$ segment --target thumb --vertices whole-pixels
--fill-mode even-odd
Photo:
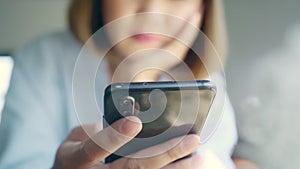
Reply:
[[[93,166],[103,160],[113,152],[114,152],[122,146],[128,142],[138,134],[142,128],[141,122],[138,118],[134,116],[130,116],[117,121],[110,126],[104,129],[96,134],[90,138],[76,145],[70,159],[75,162],[77,166],[81,166],[85,168]]]

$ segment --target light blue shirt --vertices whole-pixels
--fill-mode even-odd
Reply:
[[[82,46],[69,31],[62,31],[41,36],[17,51],[14,57],[15,66],[12,73],[11,82],[7,95],[0,126],[0,169],[52,168],[54,161],[56,150],[69,133],[71,129],[79,124],[74,108],[72,97],[72,77],[75,63]],[[212,149],[224,164],[229,168],[234,168],[231,159],[231,154],[237,139],[235,124],[234,114],[228,99],[227,99],[222,120],[219,126],[212,137],[201,149]],[[97,84],[99,83],[102,94],[104,87],[109,84],[107,71],[101,70],[97,75]],[[87,108],[87,112],[92,111]]]

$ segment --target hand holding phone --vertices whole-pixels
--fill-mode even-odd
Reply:
[[[135,138],[108,157],[105,162],[109,163],[115,160],[151,146],[154,146],[174,138],[190,134],[199,134],[203,126],[216,93],[216,87],[209,81],[182,81],[180,82],[171,81],[167,82],[132,83],[118,83],[108,86],[105,91],[104,102],[104,128],[116,121],[128,116],[136,116],[140,118],[143,124],[143,127],[140,133]]]

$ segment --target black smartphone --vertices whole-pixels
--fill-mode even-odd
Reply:
[[[141,132],[132,140],[104,160],[107,164],[117,159],[148,147],[161,143],[170,139],[192,133],[196,134],[200,134],[202,128],[205,122],[216,94],[216,87],[210,80],[200,80],[198,81],[173,81],[151,82],[125,83],[117,83],[109,85],[105,90],[104,101],[104,114],[103,123],[105,127],[126,116],[138,116],[141,120],[143,124]]]

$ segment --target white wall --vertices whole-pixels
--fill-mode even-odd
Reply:
[[[260,58],[269,51],[277,48],[282,45],[286,31],[290,29],[295,23],[300,22],[300,0],[228,0],[224,0],[225,4],[230,42],[230,47],[228,71],[228,75],[235,74],[237,75],[235,69],[243,69],[247,65],[252,62],[252,60]],[[238,64],[242,66],[237,67]]]
[[[68,2],[68,0],[0,0],[0,52],[10,51],[16,47],[18,47],[34,37],[39,34],[49,31],[53,30],[62,29],[65,27],[65,13]]]
[[[240,91],[246,90],[249,86],[247,75],[255,66],[254,64],[258,62],[272,51],[275,51],[285,45],[285,35],[296,25],[300,24],[300,0],[224,0],[225,4],[228,28],[230,45],[229,59],[227,66],[227,84],[230,96],[234,106],[238,106],[243,99],[244,99]]]
[[[258,164],[262,169],[279,169],[283,168],[296,169],[300,169],[299,152],[294,148],[299,148],[299,135],[294,133],[300,129],[297,121],[300,117],[298,103],[294,103],[299,97],[299,86],[295,87],[300,82],[295,74],[299,74],[299,46],[299,42],[296,37],[300,27],[295,25],[300,24],[300,0],[224,0],[225,2],[228,27],[230,42],[230,49],[229,58],[227,66],[227,88],[236,113],[237,127],[240,132],[239,137],[242,143],[239,146],[245,145],[243,153],[245,157],[250,159]],[[270,153],[276,151],[277,148],[279,153]]]

